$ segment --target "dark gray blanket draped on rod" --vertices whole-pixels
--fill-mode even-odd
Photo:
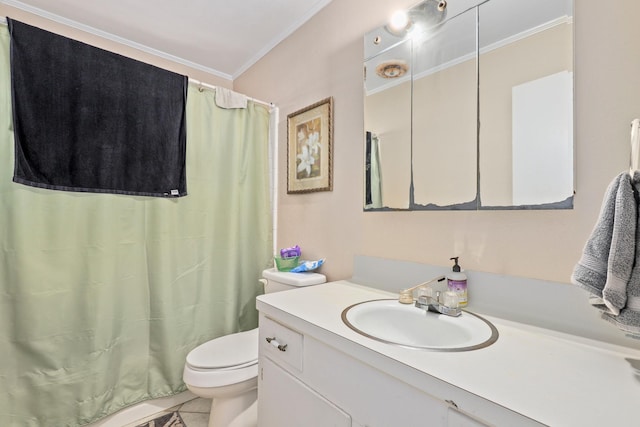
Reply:
[[[188,81],[187,77],[107,51],[7,18],[11,37],[11,71],[15,152],[14,181],[22,184],[58,190],[111,193],[167,197],[186,196],[185,148],[186,144],[186,122],[185,111]]]

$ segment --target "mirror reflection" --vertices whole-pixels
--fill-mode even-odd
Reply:
[[[477,95],[476,10],[472,9],[449,19],[446,23],[418,37],[420,41],[415,43],[412,65],[415,71],[413,75],[413,131],[412,148],[414,209],[477,209],[477,187],[476,183],[477,169]]]
[[[395,33],[386,24],[365,35],[365,126],[366,133],[365,210],[504,209],[546,209],[571,208],[573,203],[573,58],[572,0],[504,0],[443,2],[428,0],[412,9],[433,9],[445,4],[445,11],[424,25],[410,13],[405,29]]]
[[[366,138],[365,209],[382,208],[409,209],[410,203],[411,161],[411,125],[412,91],[411,74],[407,71],[411,60],[412,40],[408,39],[369,61],[365,61],[365,71],[370,74],[365,80],[368,94],[365,103],[365,116],[372,127],[367,128]]]
[[[481,15],[479,31],[481,80],[479,87],[480,109],[480,190],[482,206],[507,206],[554,205],[558,207],[571,207],[573,191],[573,50],[572,5],[571,1],[549,0],[530,2],[507,0],[491,0],[478,8]]]

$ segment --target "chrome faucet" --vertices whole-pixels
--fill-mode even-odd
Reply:
[[[454,317],[460,316],[462,311],[459,307],[459,300],[457,295],[453,292],[445,292],[443,297],[440,291],[435,291],[435,298],[433,295],[433,290],[429,288],[430,293],[419,295],[415,303],[415,306],[426,310]]]
[[[418,285],[405,289],[400,292],[399,299],[399,303],[408,304],[414,303],[413,292],[416,288],[420,291],[418,297],[415,301],[415,306],[422,309],[450,316],[456,317],[460,315],[462,311],[459,307],[459,303],[458,296],[453,292],[448,291],[443,293],[436,290],[434,296],[434,289],[428,286],[433,283],[445,280],[445,276],[440,276]]]

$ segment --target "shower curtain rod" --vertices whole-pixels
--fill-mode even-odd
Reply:
[[[216,89],[215,85],[208,84],[195,79],[189,77],[189,81],[200,86],[205,87],[211,89]],[[255,99],[245,95],[248,100],[264,105],[270,107],[274,107],[273,103],[263,101]]]

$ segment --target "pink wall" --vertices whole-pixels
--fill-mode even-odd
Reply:
[[[333,2],[234,82],[234,89],[260,99],[269,100],[280,107],[279,140],[279,218],[277,238],[280,247],[300,244],[308,258],[327,257],[323,271],[333,280],[350,277],[354,253],[447,266],[451,256],[459,256],[465,269],[567,282],[598,215],[604,190],[614,176],[628,167],[630,121],[640,115],[640,58],[637,54],[640,32],[637,20],[640,15],[640,2],[625,0],[606,8],[597,0],[575,1],[576,185],[575,209],[563,211],[399,212],[363,213],[363,101],[362,78],[363,34],[381,24],[393,10],[413,5],[416,1],[350,0]],[[290,196],[286,192],[286,115],[329,96],[334,96],[334,191]]]

